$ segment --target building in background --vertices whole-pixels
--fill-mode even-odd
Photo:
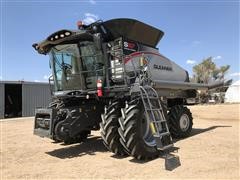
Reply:
[[[0,118],[4,118],[19,117],[33,116],[35,112],[35,108],[42,107],[46,107],[51,101],[51,94],[50,87],[48,83],[35,82],[13,81],[0,81]]]

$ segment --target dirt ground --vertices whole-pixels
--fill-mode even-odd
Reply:
[[[203,179],[239,179],[239,140],[240,104],[227,104],[225,105],[216,105],[194,106],[190,106],[194,119],[194,126],[191,137],[176,141],[175,146],[179,148],[178,152],[173,154],[180,156],[181,166],[171,171],[166,171],[164,165],[165,161],[163,157],[147,162],[136,161],[131,157],[122,158],[114,157],[113,154],[107,151],[102,142],[99,132],[93,132],[91,137],[85,143],[81,144],[65,145],[54,143],[51,140],[33,135],[33,118],[23,118],[0,122],[1,132],[1,142],[0,153],[1,157],[0,174],[0,179],[68,179],[72,178],[81,179],[85,179],[89,178],[94,179],[150,179],[171,178],[186,179],[184,178]]]

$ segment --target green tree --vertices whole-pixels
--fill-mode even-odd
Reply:
[[[230,65],[224,65],[226,66],[221,66],[219,69],[219,73],[218,78],[222,80],[223,78],[224,80],[225,75],[230,68]]]
[[[208,58],[202,60],[202,62],[198,64],[193,67],[193,74],[194,72],[193,78],[195,82],[200,83],[209,83],[209,81],[216,80],[223,80],[226,74],[230,67],[229,65],[228,65],[217,67],[215,63],[212,59],[213,59],[212,57],[208,57]]]

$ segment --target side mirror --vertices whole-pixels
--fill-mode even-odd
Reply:
[[[95,35],[94,33],[93,39],[95,46],[96,46],[97,50],[102,50],[102,38],[100,33],[96,33]]]

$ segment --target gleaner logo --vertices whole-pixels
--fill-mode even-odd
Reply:
[[[164,70],[168,71],[172,71],[172,67],[160,65],[154,64],[153,67],[155,69]]]

